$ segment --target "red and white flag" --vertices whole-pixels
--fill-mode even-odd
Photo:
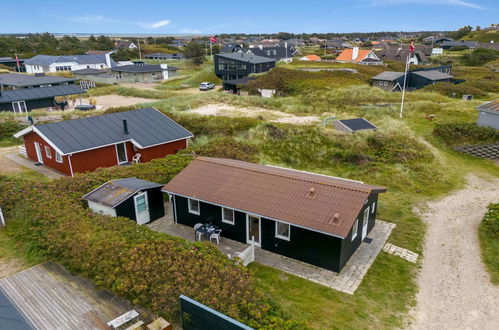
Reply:
[[[210,36],[210,42],[215,43],[218,41],[217,37],[216,36],[212,36],[211,38]]]
[[[21,66],[21,64],[17,54],[16,55],[16,59],[17,67],[20,68]]]
[[[409,49],[411,54],[414,53],[415,48],[414,44],[414,40],[413,42],[412,40],[409,46]]]

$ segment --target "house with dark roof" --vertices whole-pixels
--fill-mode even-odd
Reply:
[[[383,49],[385,50],[376,51],[375,53],[378,58],[383,61],[394,61],[401,62],[405,63],[410,53],[409,49]],[[429,60],[423,51],[415,50],[411,56],[410,55],[409,63],[416,65],[420,65],[429,63]]]
[[[244,49],[243,45],[236,43],[230,43],[228,44],[224,44],[220,51],[220,53],[233,53],[243,51]]]
[[[87,201],[88,207],[96,213],[117,217],[126,217],[135,221],[139,224],[144,224],[162,217],[165,215],[163,196],[161,189],[163,185],[135,178],[125,178],[109,181],[83,196],[82,198]]]
[[[149,54],[144,56],[145,59],[165,60],[179,60],[184,59],[184,57],[183,53],[173,53],[169,54],[165,53],[152,53],[154,54]]]
[[[10,111],[18,113],[28,112],[32,110],[59,107],[55,100],[55,97],[74,95],[80,95],[86,92],[78,86],[73,84],[68,85],[62,85],[46,87],[27,88],[21,89],[0,91],[0,111]]]
[[[477,107],[477,109],[479,112],[477,123],[478,126],[489,127],[496,128],[494,129],[499,130],[499,99],[498,99],[485,103]]]
[[[26,72],[26,69],[24,65],[24,59],[20,59],[16,60],[15,58],[9,57],[0,57],[0,65],[4,65],[8,67],[11,70],[18,72]]]
[[[94,170],[100,167],[109,167],[117,165],[128,165],[134,162],[148,162],[153,159],[164,157],[187,147],[189,139],[194,135],[158,110],[153,108],[141,109],[82,118],[38,125],[32,125],[15,134],[14,137],[23,139],[28,158],[72,177],[76,173],[81,173]]]
[[[330,270],[340,272],[342,268],[369,233],[375,224],[379,193],[386,192],[386,188],[364,184],[360,182],[307,172],[228,159],[197,157],[182,171],[163,187],[163,191],[169,194],[173,205],[174,222],[192,227],[198,223],[210,222],[222,229],[221,235],[230,239],[249,244],[253,244],[265,250],[292,258]]]
[[[243,78],[253,73],[263,73],[275,67],[276,60],[272,58],[264,57],[251,54],[239,53],[222,53],[214,55],[215,74],[223,80],[231,80]]]
[[[350,119],[336,120],[334,123],[335,129],[341,131],[350,133],[354,133],[359,131],[368,130],[376,130],[377,128],[376,126],[367,120],[363,118],[354,118]]]
[[[129,65],[117,66],[110,69],[111,72],[116,76],[117,82],[121,82],[121,80],[131,80],[135,82],[148,82],[155,81],[166,80],[176,75],[177,68],[166,64],[159,64],[157,65]]]
[[[89,68],[98,69],[107,69],[116,66],[116,62],[109,56],[113,53],[109,52],[104,54],[94,54],[72,55],[53,56],[51,55],[37,55],[25,61],[26,72],[31,74],[40,73],[66,71],[71,71]]]
[[[117,49],[136,49],[138,48],[136,44],[130,41],[122,40],[117,40],[116,42],[115,40],[114,47]]]
[[[408,71],[406,79],[406,89],[412,90],[421,88],[427,85],[434,84],[440,82],[453,82],[453,77],[451,74],[451,66],[445,65],[444,66],[423,68]],[[372,86],[380,88],[389,91],[402,91],[404,82],[404,72],[399,72],[385,71],[371,78],[372,80]]]
[[[469,49],[475,49],[477,46],[478,42],[476,41],[468,41],[461,40],[457,41],[443,41],[441,44],[441,48],[446,49],[448,49],[456,47],[465,47]]]
[[[46,87],[62,85],[67,85],[71,83],[74,83],[75,79],[68,78],[56,76],[37,75],[35,76],[23,74],[9,73],[0,74],[0,90],[11,89],[31,88],[42,87]]]

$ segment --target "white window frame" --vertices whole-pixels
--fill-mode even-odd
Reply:
[[[371,207],[371,213],[374,214],[376,205],[376,201],[375,203],[374,201]]]
[[[353,241],[358,235],[358,224],[359,220],[357,219],[356,219],[352,228],[352,236],[351,240]]]
[[[47,158],[51,159],[52,157],[51,150],[49,146],[44,146],[45,154]]]
[[[23,100],[19,101],[16,101],[12,102],[12,105],[14,113],[26,113],[27,111],[26,102]],[[19,109],[19,112],[17,112],[14,104],[17,104]],[[21,106],[22,105],[24,106]]]
[[[368,207],[364,210],[363,221],[367,221],[368,223],[369,217],[369,212],[370,208]]]
[[[276,221],[275,224],[275,237],[281,239],[285,240],[290,241],[291,226],[289,224],[281,222]],[[285,236],[278,234],[278,225],[279,223],[285,225],[287,225],[289,228],[288,232],[288,236]]]
[[[222,207],[222,222],[225,223],[233,225],[235,224],[235,213],[233,209]],[[232,221],[229,221],[229,220],[225,218],[225,213],[228,212],[232,212]]]
[[[119,143],[115,144],[115,148],[117,160],[118,165],[124,164],[128,163],[128,158],[126,144],[125,142],[121,142],[123,143]],[[125,157],[125,161],[120,162],[118,150],[118,145],[123,145],[124,147]]]
[[[200,215],[200,204],[199,200],[188,198],[188,212],[192,214],[199,215]],[[191,202],[196,202],[198,206],[197,209],[197,211],[192,209],[191,206]]]
[[[61,154],[59,154],[56,150],[55,154],[55,158],[58,163],[63,163],[63,158]]]

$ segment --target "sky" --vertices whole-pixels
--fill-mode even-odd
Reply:
[[[215,35],[219,33],[270,33],[283,32],[302,33],[399,31],[454,30],[465,25],[485,27],[492,23],[499,23],[499,0],[304,0],[201,1],[195,0],[173,1],[159,1],[153,0],[141,1],[133,0],[112,1],[98,0],[72,1],[57,1],[23,0],[21,5],[15,1],[5,1],[2,5],[2,24],[0,24],[0,33],[34,33],[39,32],[62,33],[100,33],[169,34],[192,34]]]

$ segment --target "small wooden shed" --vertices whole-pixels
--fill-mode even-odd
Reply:
[[[126,217],[136,221],[139,224],[144,224],[157,219],[165,215],[163,200],[163,196],[161,191],[162,185],[155,183],[135,178],[126,178],[122,179],[109,181],[82,197],[87,201],[89,208],[98,213],[117,217],[118,216]]]

